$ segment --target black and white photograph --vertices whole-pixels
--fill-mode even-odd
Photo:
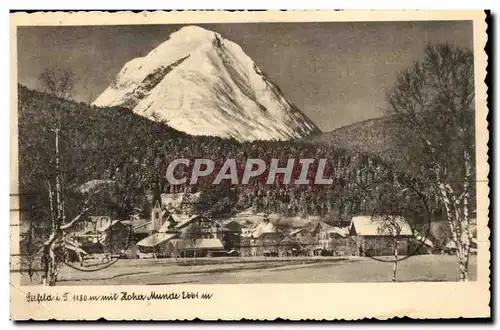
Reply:
[[[16,98],[16,170],[11,179],[18,188],[10,194],[16,198],[19,212],[11,213],[11,278],[14,274],[25,292],[53,287],[119,286],[121,292],[101,295],[83,294],[53,298],[74,301],[141,300],[141,295],[126,291],[128,286],[227,285],[263,284],[382,283],[389,285],[408,283],[478,282],[481,253],[488,260],[488,210],[479,202],[488,186],[486,156],[483,145],[488,128],[477,120],[478,105],[486,96],[477,94],[479,64],[474,18],[430,20],[285,21],[83,25],[57,24],[17,24],[15,30],[16,85],[11,87]],[[211,300],[211,293],[182,292],[177,299]],[[28,302],[49,300],[45,294],[29,293],[22,298]],[[161,293],[152,292],[143,299],[161,299]]]

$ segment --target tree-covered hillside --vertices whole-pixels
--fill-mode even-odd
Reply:
[[[381,118],[371,119],[341,127],[332,131],[304,138],[304,140],[314,143],[321,143],[329,145],[336,148],[342,148],[354,152],[360,152],[375,155],[387,161],[393,162],[399,160],[403,151],[400,144],[397,143],[398,134],[397,125],[393,117],[383,117]]]
[[[260,141],[241,143],[235,140],[210,137],[191,136],[173,129],[164,123],[151,121],[124,108],[97,108],[86,104],[63,100],[19,86],[19,176],[21,194],[40,194],[42,206],[46,203],[46,183],[52,172],[54,138],[51,131],[53,107],[62,105],[63,111],[61,141],[61,160],[65,190],[70,194],[73,188],[91,180],[112,180],[116,183],[113,198],[109,198],[90,213],[106,212],[124,218],[135,207],[143,207],[146,202],[144,196],[152,192],[174,193],[185,192],[190,193],[201,192],[201,198],[195,207],[198,211],[213,215],[230,214],[253,206],[256,211],[276,212],[288,215],[320,215],[333,220],[348,219],[352,214],[370,210],[374,201],[367,197],[374,182],[385,183],[392,182],[398,174],[392,172],[390,167],[376,157],[334,148],[330,146],[299,141]],[[201,180],[195,185],[170,185],[165,179],[166,164],[177,158],[209,158],[219,165],[229,158],[234,158],[243,164],[247,158],[260,158],[269,161],[272,157],[282,160],[304,158],[327,159],[326,176],[334,178],[333,185],[287,185],[277,184],[267,185],[258,179],[250,180],[249,185],[231,185],[223,181],[221,185],[212,185],[209,179]],[[187,170],[178,168],[185,175]]]

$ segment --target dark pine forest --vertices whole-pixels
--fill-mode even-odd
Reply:
[[[68,213],[77,212],[78,198],[76,188],[91,180],[109,180],[114,183],[112,191],[104,196],[99,196],[91,213],[100,214],[104,212],[120,218],[127,218],[134,208],[148,209],[146,196],[157,193],[201,193],[200,199],[194,206],[197,212],[213,216],[227,216],[252,206],[259,212],[278,213],[288,216],[318,215],[332,221],[348,221],[353,214],[370,213],[377,205],[381,193],[387,185],[408,184],[421,194],[427,194],[409,174],[377,156],[346,149],[336,148],[328,144],[305,140],[297,141],[264,141],[242,142],[232,139],[207,136],[192,136],[169,127],[168,123],[151,121],[124,108],[98,108],[82,103],[58,99],[50,95],[18,86],[18,109],[19,185],[21,196],[36,196],[40,222],[48,218],[46,184],[53,173],[54,151],[54,138],[51,130],[53,109],[58,106],[63,108],[61,148],[61,159],[64,189],[68,198]],[[232,185],[225,181],[220,185],[211,184],[212,177],[208,177],[194,185],[170,185],[165,179],[166,165],[175,158],[209,158],[219,166],[229,158],[235,158],[240,165],[248,158],[260,158],[268,161],[272,158],[277,158],[284,163],[291,158],[327,159],[325,176],[335,179],[332,185],[282,185],[279,176],[277,184],[267,185],[260,179],[251,179],[248,185]],[[21,208],[32,208],[32,198],[21,198]],[[189,175],[189,170],[179,167],[177,175]],[[300,170],[298,166],[294,175]]]

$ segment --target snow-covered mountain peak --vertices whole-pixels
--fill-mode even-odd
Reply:
[[[161,44],[147,55],[151,55],[157,53],[168,52],[168,53],[172,52],[175,47],[179,51],[191,52],[202,46],[212,44],[214,40],[218,38],[223,39],[218,33],[204,29],[200,27],[196,26],[185,26],[177,31],[170,34],[169,39]]]
[[[180,39],[182,41],[193,40],[204,41],[209,40],[213,40],[216,36],[221,37],[218,33],[193,25],[185,26],[170,35],[170,40]]]
[[[235,138],[239,140],[274,139],[280,140],[303,137],[317,130],[316,126],[282,95],[278,87],[268,80],[251,58],[247,56],[239,45],[223,38],[220,34],[195,26],[186,26],[171,34],[170,38],[143,57],[134,59],[125,64],[109,87],[93,103],[97,106],[125,106],[142,115],[167,120],[170,126],[193,135],[211,135]]]

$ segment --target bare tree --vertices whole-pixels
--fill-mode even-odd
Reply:
[[[66,210],[64,189],[63,185],[64,181],[63,174],[61,167],[61,153],[60,146],[62,123],[63,100],[70,98],[74,84],[74,77],[71,71],[67,69],[54,68],[44,71],[40,76],[40,80],[46,92],[55,96],[61,100],[55,103],[53,117],[53,124],[49,131],[54,132],[54,155],[53,170],[47,177],[46,182],[48,194],[51,222],[51,232],[48,238],[43,244],[43,252],[42,259],[45,284],[49,286],[56,286],[59,268],[62,257],[56,252],[58,251],[65,255],[66,233],[77,223],[79,222],[90,209],[90,201],[95,192],[87,194],[78,214],[68,222],[66,214]]]
[[[388,235],[392,241],[391,246],[393,250],[393,263],[392,282],[396,282],[396,278],[397,274],[399,257],[399,252],[402,234],[404,233],[405,227],[409,226],[406,218],[397,214],[383,214],[382,217],[382,224],[378,228],[379,233],[384,235]]]
[[[406,248],[406,253],[408,253],[408,238],[413,236],[413,228],[417,218],[426,215],[426,208],[420,192],[408,182],[401,182],[395,179],[393,182],[383,183],[377,187],[377,205],[372,214],[372,221],[377,221],[378,225],[378,233],[384,237],[389,237],[388,249],[392,249],[392,261],[393,265],[392,282],[396,282],[398,267],[398,263],[400,259],[399,253],[402,248]]]
[[[447,222],[445,221],[441,221],[433,224],[430,228],[429,233],[432,238],[433,242],[436,244],[436,248],[438,248],[442,253],[445,252],[446,246],[450,240],[451,238],[451,234],[449,226]]]
[[[400,73],[392,90],[388,92],[389,113],[393,114],[401,135],[399,140],[406,148],[405,165],[420,175],[420,179],[425,181],[433,187],[436,198],[442,205],[451,234],[451,239],[456,243],[457,249],[456,254],[459,266],[459,281],[467,281],[469,256],[472,235],[471,230],[471,210],[474,206],[475,198],[474,180],[475,166],[473,157],[475,149],[474,132],[474,86],[473,53],[469,50],[456,48],[446,44],[427,46],[424,60],[415,63],[411,68]]]
[[[40,228],[36,228],[36,223],[33,219],[29,219],[29,225],[28,230],[25,237],[20,241],[21,263],[21,275],[26,266],[29,278],[29,282],[32,283],[34,274],[38,275],[36,267],[36,255],[40,250],[40,245],[35,243],[36,237],[34,237],[36,232]]]
[[[152,235],[151,236],[151,244],[153,256],[154,259],[157,259],[160,251],[158,245],[159,241],[158,240],[158,236],[156,231],[153,231]]]
[[[193,263],[196,263],[196,248],[199,242],[202,237],[201,232],[201,228],[198,223],[194,222],[186,228],[180,233],[180,239],[177,240],[174,246],[174,255],[177,259],[177,257],[185,257],[189,255],[188,252],[193,252]]]
[[[61,68],[55,67],[48,69],[44,70],[40,75],[39,79],[42,84],[42,88],[47,92],[59,98],[64,99],[69,99],[72,95],[73,90],[74,86],[74,75],[72,71],[67,68]],[[60,111],[62,109],[55,109]]]
[[[187,249],[192,249],[193,253],[193,262],[196,263],[197,251],[197,244],[198,246],[201,230],[201,226],[197,223],[195,222],[189,226],[186,230],[186,231],[183,235],[184,248]]]

